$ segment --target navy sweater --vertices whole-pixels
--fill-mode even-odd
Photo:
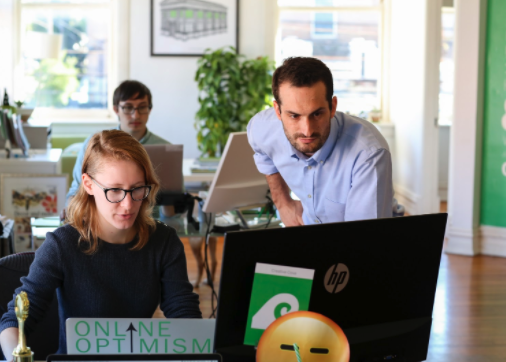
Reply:
[[[27,277],[20,278],[23,285],[14,292],[26,291],[30,302],[29,316],[25,324],[27,334],[44,315],[56,288],[59,306],[60,333],[58,353],[67,353],[66,343],[65,320],[70,317],[117,318],[151,318],[159,303],[166,318],[201,318],[198,295],[192,292],[192,287],[188,279],[184,248],[175,230],[158,221],[155,229],[146,245],[139,251],[128,250],[135,244],[136,240],[126,244],[113,244],[101,241],[99,250],[94,255],[88,255],[83,252],[78,244],[79,234],[71,225],[65,225],[46,235],[46,240],[36,252],[34,261]],[[8,310],[2,317],[0,323],[0,332],[7,328],[18,326],[14,308],[14,300],[8,304]]]

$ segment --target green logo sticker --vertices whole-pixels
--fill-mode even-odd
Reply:
[[[308,309],[314,274],[315,270],[258,263],[256,265],[248,316],[244,344],[249,345],[257,345],[262,334],[267,327],[278,318],[289,312],[300,311],[307,311]]]

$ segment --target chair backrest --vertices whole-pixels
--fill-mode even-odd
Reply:
[[[59,322],[57,297],[55,292],[52,302],[43,319],[38,323],[33,331],[27,335],[27,344],[34,353],[34,360],[45,360],[48,355],[53,354],[58,350],[59,338]],[[29,252],[25,253],[13,254],[0,259],[0,315],[6,312],[8,303],[14,298],[14,293],[15,289],[22,285],[20,278],[28,275],[30,266],[34,259],[35,253]],[[0,361],[5,359],[0,348]]]

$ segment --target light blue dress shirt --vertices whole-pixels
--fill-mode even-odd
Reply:
[[[281,121],[277,117],[275,111],[272,107],[255,115],[248,124],[248,140],[255,153],[254,159],[259,171],[267,176],[279,172],[289,187],[302,202],[304,224],[324,223],[389,217],[393,217],[393,193],[391,156],[387,142],[374,125],[367,121],[339,112],[331,119],[331,127],[329,136],[323,147],[309,158],[294,148],[286,138]]]
[[[90,135],[84,142],[81,149],[77,155],[76,162],[74,166],[72,175],[73,179],[72,183],[66,196],[66,206],[68,206],[70,198],[74,196],[77,192],[81,183],[82,175],[82,166],[84,159],[85,152],[87,148],[89,142],[94,135]],[[146,134],[138,141],[142,144],[152,145],[153,144],[169,144],[171,143],[151,132],[147,128]],[[120,129],[119,125],[116,129]]]

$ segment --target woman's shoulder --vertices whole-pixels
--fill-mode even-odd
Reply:
[[[167,241],[171,239],[175,236],[177,236],[175,229],[171,227],[159,220],[155,220],[155,229],[151,236],[151,239],[159,241]]]
[[[60,227],[59,227],[53,231],[46,234],[46,239],[36,251],[36,259],[42,260],[46,259],[55,261],[55,258],[60,259],[62,255],[70,255],[69,251],[77,247],[79,239],[79,233],[71,225],[65,225]]]
[[[156,220],[155,229],[150,236],[150,245],[157,250],[164,249],[171,249],[176,248],[182,245],[181,241],[178,236],[176,231],[173,227],[169,226],[162,221]]]
[[[80,236],[79,233],[72,225],[66,224],[56,229],[52,232],[48,232],[46,236],[46,240],[44,243],[48,242],[58,244],[61,248],[61,246],[68,245],[77,244]]]

